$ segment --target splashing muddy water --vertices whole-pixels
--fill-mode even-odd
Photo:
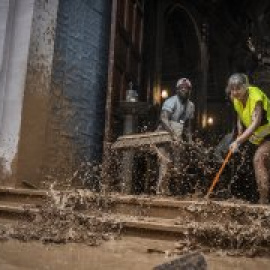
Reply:
[[[95,195],[87,196],[87,191],[81,190],[76,190],[72,192],[63,192],[51,190],[45,203],[37,208],[35,212],[30,211],[30,209],[25,209],[26,215],[28,212],[28,219],[18,221],[18,223],[11,226],[2,227],[2,239],[14,238],[24,241],[38,240],[44,243],[68,243],[72,242],[77,243],[82,243],[93,246],[99,245],[103,241],[116,238],[119,236],[121,229],[121,224],[108,215],[103,210],[106,206],[106,201],[97,194]],[[82,213],[82,210],[88,209],[88,215]]]
[[[197,194],[195,189],[190,190],[192,194],[181,194],[167,199],[189,203],[175,218],[153,218],[147,213],[152,206],[145,203],[163,199],[141,189],[140,194],[131,198],[134,203],[138,201],[135,211],[124,217],[119,213],[115,213],[114,209],[122,195],[117,192],[117,182],[114,178],[108,180],[116,185],[111,185],[111,190],[106,192],[91,192],[86,189],[71,189],[64,191],[55,190],[53,184],[49,190],[47,199],[43,204],[38,206],[35,212],[25,209],[28,214],[28,220],[22,220],[11,226],[2,226],[0,232],[2,241],[13,238],[23,241],[29,241],[36,240],[45,243],[82,243],[92,246],[96,246],[106,241],[120,237],[127,220],[140,221],[164,222],[177,228],[179,235],[175,240],[175,245],[165,252],[178,255],[195,250],[206,252],[220,251],[232,256],[270,256],[270,210],[268,206],[251,205],[244,201],[237,200],[233,197],[224,204],[212,201],[206,201]],[[212,161],[201,155],[194,154],[198,149],[192,149],[190,145],[184,163],[190,169],[193,165],[201,169],[196,177],[201,177],[202,183],[205,183],[205,175],[211,176],[216,169],[216,165],[211,167]],[[96,177],[100,177],[102,168],[98,165],[93,173],[93,166],[88,166],[84,164],[73,174],[72,181],[82,180],[83,184],[88,184],[88,179],[92,179],[96,172]],[[186,174],[187,169],[181,173]],[[198,190],[200,185],[195,185]],[[142,211],[137,211],[139,206]],[[140,203],[142,197],[144,202]]]

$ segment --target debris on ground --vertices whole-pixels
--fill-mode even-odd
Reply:
[[[196,176],[194,182],[198,184],[192,189],[188,189],[192,194],[175,194],[175,199],[183,200],[188,199],[190,203],[185,210],[187,215],[181,215],[170,221],[182,231],[182,236],[177,239],[174,247],[170,250],[147,249],[147,253],[159,253],[167,256],[182,255],[192,251],[205,252],[218,252],[233,256],[270,256],[270,212],[268,207],[243,207],[247,202],[232,197],[226,202],[240,206],[224,208],[217,203],[209,201],[204,204],[197,204],[203,199],[197,189],[201,189],[206,176],[211,176],[217,167],[215,162],[211,168],[213,161],[205,158],[201,147],[185,146],[190,150],[186,152],[191,158],[187,156],[184,161],[190,173]],[[20,220],[13,226],[0,226],[0,241],[14,238],[23,241],[37,240],[46,243],[83,243],[94,246],[111,239],[116,239],[121,236],[123,221],[109,210],[113,207],[117,200],[117,196],[110,196],[118,189],[107,192],[91,192],[86,188],[68,189],[64,191],[57,191],[52,184],[47,201],[42,205],[37,206],[37,212],[31,212],[29,208],[24,211],[29,213],[29,220]],[[99,183],[102,167],[98,165],[93,166],[86,162],[79,167],[69,179],[70,183],[78,182],[86,187],[92,182]],[[139,220],[145,219],[151,206],[146,207],[145,203],[137,203],[135,216],[130,215],[130,219]],[[139,202],[142,195],[149,199],[154,198],[152,194],[145,194],[141,189],[141,195],[136,195],[133,200]],[[208,218],[215,215],[215,220]],[[114,183],[110,178],[107,182]],[[193,167],[197,170],[190,172]]]
[[[96,196],[87,196],[87,191],[79,190],[72,192],[65,192],[55,191],[50,194],[47,201],[34,212],[30,212],[29,208],[24,210],[27,212],[29,211],[28,220],[20,220],[15,224],[11,226],[3,226],[0,230],[0,234],[1,240],[6,240],[10,238],[26,241],[36,240],[41,241],[44,243],[83,243],[92,246],[98,245],[105,241],[118,238],[120,234],[122,227],[121,223],[111,217],[105,212],[102,210],[108,206],[106,206],[107,202],[96,194]],[[91,215],[82,213],[82,210],[88,210]]]
[[[197,270],[207,270],[207,265],[206,261],[204,257],[201,253],[195,252],[184,255],[169,262],[167,262],[153,268],[155,269],[152,270],[177,270],[175,269],[182,270],[186,270],[190,269]]]

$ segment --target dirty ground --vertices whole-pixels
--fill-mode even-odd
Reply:
[[[222,218],[216,221],[206,222],[195,222],[192,217],[189,219],[180,217],[172,221],[176,225],[183,231],[183,235],[175,237],[175,240],[154,240],[146,238],[123,236],[122,231],[122,222],[119,215],[110,215],[110,208],[114,205],[113,197],[107,195],[103,196],[82,190],[65,192],[53,192],[46,203],[38,208],[38,212],[29,214],[29,220],[23,220],[1,225],[1,232],[0,269],[101,269],[149,269],[168,260],[191,251],[199,251],[206,255],[207,261],[210,269],[268,269],[270,265],[269,253],[270,241],[269,219],[270,215],[268,207],[257,209],[255,205],[253,209],[223,209]],[[203,206],[191,205],[186,209],[189,213],[206,217],[211,213],[221,212],[222,208],[217,204],[210,202]],[[137,217],[130,217],[130,219],[144,220],[148,217]]]
[[[26,208],[25,211],[28,215],[28,220],[20,220],[12,224],[2,224],[0,228],[1,241],[0,260],[1,269],[118,269],[150,269],[154,266],[172,258],[193,251],[199,251],[206,255],[210,269],[270,269],[270,232],[269,228],[270,220],[270,209],[266,207],[260,208],[250,206],[248,210],[240,208],[223,208],[212,201],[202,206],[198,206],[195,202],[204,199],[196,197],[196,193],[178,198],[182,200],[195,200],[185,209],[190,215],[167,221],[169,225],[177,226],[183,235],[169,241],[124,236],[122,232],[125,219],[121,219],[121,215],[112,214],[111,210],[114,204],[114,197],[109,194],[93,193],[83,189],[64,191],[60,192],[51,188],[46,203],[37,206],[35,213]],[[86,176],[93,178],[93,173],[86,168],[74,173],[74,178],[86,179]],[[196,155],[195,162],[201,164],[201,176],[207,175],[209,169],[202,160],[198,160]],[[130,215],[129,220],[147,220],[147,214],[139,216]],[[244,202],[231,197],[230,202],[237,205]],[[217,220],[207,220],[211,214],[217,216]],[[145,196],[151,200],[151,193]],[[195,217],[199,217],[203,218],[198,222]],[[145,214],[145,208],[140,212]]]
[[[173,259],[175,257],[167,257],[166,254],[158,253],[148,253],[147,248],[166,249],[171,249],[172,241],[156,240],[134,237],[124,237],[120,240],[111,240],[98,247],[90,247],[85,245],[77,244],[55,245],[57,244],[44,245],[39,242],[23,243],[19,241],[13,240],[1,243],[0,248],[0,269],[7,270],[93,270],[124,270],[128,269],[133,270],[148,270],[166,261]],[[215,254],[209,254],[205,256],[208,264],[209,270],[264,270],[270,268],[270,260],[265,258],[248,258],[242,257],[238,258],[226,256],[222,252]]]

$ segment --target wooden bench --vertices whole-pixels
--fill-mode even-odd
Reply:
[[[121,192],[125,194],[131,194],[132,190],[132,186],[133,180],[132,178],[134,161],[135,154],[140,151],[141,152],[146,151],[153,150],[154,153],[158,155],[159,149],[156,147],[172,143],[171,135],[165,131],[158,131],[156,132],[150,132],[128,135],[120,136],[114,144],[112,144],[111,149],[115,151],[121,151],[122,155],[120,164],[121,164],[119,172],[121,189]],[[148,186],[149,180],[146,176],[145,183],[145,187]],[[147,167],[151,166],[148,162]]]

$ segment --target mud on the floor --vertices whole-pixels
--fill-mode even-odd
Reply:
[[[29,219],[25,221],[18,221],[18,223],[12,226],[1,226],[1,240],[7,240],[11,238],[23,241],[29,241],[36,240],[45,243],[82,243],[93,246],[99,245],[104,241],[121,237],[122,224],[120,220],[109,214],[110,208],[114,202],[113,196],[108,195],[94,194],[85,190],[76,190],[67,192],[52,192],[45,204],[39,207],[37,212],[29,214]],[[261,207],[249,205],[248,207],[225,207],[213,201],[203,205],[197,205],[196,201],[188,206],[187,210],[196,216],[201,215],[201,221],[194,221],[194,219],[185,217],[172,220],[173,224],[178,226],[182,233],[172,246],[171,250],[166,250],[166,254],[172,255],[185,253],[191,251],[215,252],[220,251],[232,256],[269,256],[270,252],[270,211],[268,207]],[[216,221],[208,220],[208,214],[217,215]],[[142,216],[137,218],[142,220]]]
[[[11,226],[1,226],[0,231],[2,240],[6,240],[10,238],[18,239],[24,241],[38,240],[44,243],[70,243],[68,242],[82,243],[93,246],[99,245],[104,241],[118,237],[121,230],[121,223],[116,221],[103,211],[109,201],[102,196],[96,195],[87,196],[88,191],[79,190],[71,192],[62,192],[54,191],[50,193],[50,195],[45,203],[37,208],[37,212],[33,213],[30,209],[25,209],[26,213],[28,213],[28,220],[21,220]],[[87,209],[91,211],[91,215],[82,214],[82,211]]]
[[[37,212],[33,213],[28,209],[24,210],[30,214],[28,220],[21,220],[11,226],[1,226],[0,231],[1,240],[6,240],[12,238],[27,241],[37,240],[46,243],[68,243],[72,242],[81,243],[93,246],[99,245],[104,241],[120,237],[123,225],[120,218],[115,220],[115,216],[110,214],[110,208],[115,201],[108,191],[106,194],[101,192],[93,193],[85,189],[80,189],[65,191],[57,191],[51,188],[46,202],[42,205],[37,207]],[[268,207],[231,207],[225,208],[216,203],[207,203],[202,206],[195,203],[200,199],[193,193],[192,200],[186,210],[192,214],[170,221],[178,226],[183,235],[176,240],[170,251],[165,251],[174,254],[182,254],[192,250],[200,250],[205,252],[218,251],[225,251],[228,255],[258,256],[270,254],[270,211]],[[211,176],[216,169],[216,164],[209,166],[214,162],[205,159],[205,155],[193,154],[199,152],[198,147],[193,147],[186,152],[190,154],[185,160],[190,168],[192,162],[200,169],[201,177]],[[84,185],[94,180],[95,184],[100,181],[101,167],[85,163],[73,175],[68,184],[78,181]],[[232,204],[244,204],[232,198]],[[217,216],[215,220],[208,219],[209,214]],[[133,218],[142,220],[142,217],[138,216]],[[113,183],[112,179],[108,179],[108,183]],[[198,216],[199,221],[191,217]]]

